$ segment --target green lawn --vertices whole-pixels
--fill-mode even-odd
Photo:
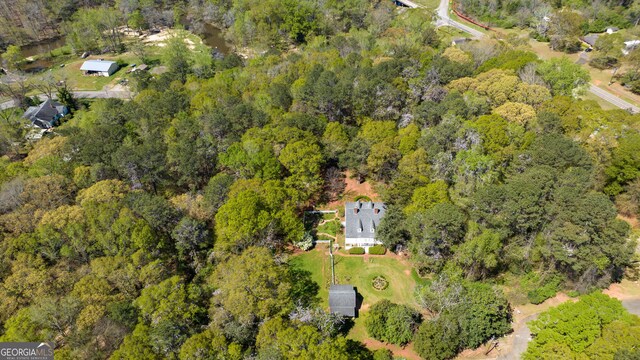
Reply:
[[[322,216],[323,220],[331,220],[336,219],[337,213],[324,213]]]
[[[332,220],[334,221],[329,221],[317,227],[317,233],[323,233],[328,234],[332,236],[336,236],[338,232],[340,232],[342,227],[339,221],[337,220]]]
[[[349,256],[335,255],[335,262],[336,282],[340,284],[350,284],[355,286],[358,292],[363,298],[363,308],[366,308],[376,302],[386,298],[394,302],[417,306],[414,296],[414,290],[417,284],[423,282],[409,265],[389,256],[369,256],[365,263],[365,256]],[[326,246],[319,246],[315,249],[293,257],[290,261],[292,265],[311,272],[312,279],[320,285],[320,295],[321,303],[324,307],[328,307],[328,292],[331,274],[329,255],[325,254],[328,250]],[[389,287],[381,291],[375,290],[371,285],[372,279],[378,275],[383,275],[389,282]]]
[[[423,6],[428,10],[435,10],[438,8],[440,1],[438,0],[412,0],[417,4]]]
[[[369,256],[365,263],[365,256],[348,256],[334,255],[335,261],[336,282],[340,284],[350,284],[355,286],[363,301],[358,318],[354,319],[354,326],[349,333],[349,338],[362,341],[368,338],[364,324],[367,314],[367,309],[373,304],[381,300],[386,299],[396,303],[407,304],[419,308],[414,296],[414,290],[417,285],[426,283],[426,280],[420,278],[415,271],[409,265],[389,256]],[[292,257],[289,262],[293,266],[310,272],[312,280],[320,285],[319,295],[321,307],[328,308],[328,290],[330,285],[331,269],[327,246],[317,246],[314,250]],[[389,282],[388,288],[381,291],[375,290],[371,285],[372,279],[378,275],[383,275]]]
[[[328,308],[328,291],[330,284],[331,271],[330,267],[329,256],[323,254],[329,250],[327,245],[322,244],[316,246],[313,250],[303,253],[303,254],[292,257],[289,262],[294,267],[311,272],[311,279],[318,284],[320,288],[318,295],[321,301],[323,307]]]

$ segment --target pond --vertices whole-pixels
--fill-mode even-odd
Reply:
[[[203,27],[203,31],[201,35],[204,44],[214,49],[218,50],[225,55],[231,52],[231,48],[227,43],[223,36],[222,31],[218,28],[206,22]]]
[[[21,47],[22,56],[26,58],[49,52],[57,48],[64,46],[66,43],[65,37],[59,37],[41,41],[36,43],[31,44]]]

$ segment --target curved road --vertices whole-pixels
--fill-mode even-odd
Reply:
[[[501,354],[496,358],[499,360],[517,360],[521,358],[522,354],[526,351],[528,344],[531,339],[531,334],[527,324],[531,320],[537,319],[539,313],[536,313],[522,320],[523,325],[513,332],[514,340],[509,352]],[[626,299],[621,301],[626,310],[631,314],[640,315],[640,299]]]
[[[475,38],[481,38],[486,35],[482,32],[477,30],[466,25],[451,19],[449,15],[449,0],[441,0],[437,12],[439,18],[436,22],[437,26],[448,25],[469,33]],[[590,84],[589,91],[590,93],[611,104],[617,107],[635,113],[640,113],[640,108],[603,89],[600,88],[593,84]]]
[[[111,98],[130,99],[132,95],[131,91],[121,90],[110,91],[104,90],[98,91],[73,91],[73,95],[77,98]],[[0,111],[8,108],[14,107],[15,105],[13,100],[1,103],[0,104]],[[36,94],[39,98],[43,98],[46,96],[43,94]],[[57,98],[55,94],[53,94],[53,98]]]
[[[437,26],[446,26],[446,25],[454,27],[470,34],[475,38],[481,38],[486,35],[484,33],[469,26],[456,21],[452,20],[449,15],[449,0],[441,0],[439,6],[437,10],[438,19],[436,23]]]

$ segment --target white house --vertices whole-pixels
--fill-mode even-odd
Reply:
[[[118,65],[115,61],[97,60],[88,60],[83,63],[80,69],[84,72],[85,75],[98,75],[107,77],[110,76],[118,70]]]
[[[345,248],[349,249],[353,247],[363,247],[368,254],[369,247],[383,244],[376,239],[376,232],[380,221],[383,217],[386,211],[385,203],[364,202],[358,201],[356,202],[348,202],[345,206]]]

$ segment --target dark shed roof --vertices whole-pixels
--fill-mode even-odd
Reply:
[[[597,34],[591,34],[584,36],[582,39],[583,41],[591,46],[595,46],[595,44],[600,35]]]
[[[48,100],[43,101],[39,106],[29,107],[25,113],[24,112],[24,117],[30,120],[35,125],[42,128],[49,128],[53,127],[53,123],[61,116],[65,113],[64,105],[50,99],[46,99]]]
[[[356,301],[356,291],[352,285],[331,285],[329,292],[329,301],[330,309],[331,313],[336,313],[341,314],[345,316],[355,317]]]

